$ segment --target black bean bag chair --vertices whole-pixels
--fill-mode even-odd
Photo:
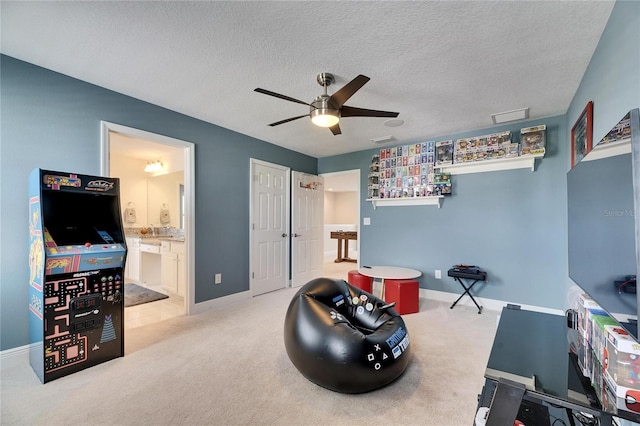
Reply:
[[[393,308],[382,300],[342,280],[320,278],[311,281],[302,287],[293,298],[286,313],[284,329],[284,340],[287,353],[294,366],[309,380],[323,387],[342,393],[363,393],[382,387],[392,382],[403,373],[410,360],[409,336],[403,319]]]

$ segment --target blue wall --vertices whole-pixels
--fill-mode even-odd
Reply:
[[[441,209],[430,206],[386,207],[373,210],[370,203],[361,199],[361,216],[371,218],[371,226],[361,226],[361,264],[393,264],[422,270],[421,288],[458,293],[460,288],[444,275],[442,281],[434,278],[434,269],[445,271],[452,265],[459,263],[478,264],[487,270],[490,282],[479,289],[478,296],[563,310],[567,305],[566,288],[573,283],[568,277],[567,251],[566,174],[570,167],[570,130],[588,101],[594,100],[594,143],[598,141],[630,110],[640,106],[640,2],[619,1],[615,5],[610,18],[570,107],[564,116],[432,138],[429,140],[441,140],[486,134],[505,129],[518,132],[521,127],[547,124],[547,152],[534,173],[523,170],[453,176],[453,195],[445,200]],[[325,173],[359,168],[362,176],[367,176],[371,156],[379,150],[373,149],[340,156],[321,158],[318,163],[319,173]],[[366,182],[362,182],[361,193],[366,194]]]
[[[30,170],[37,168],[91,174],[100,174],[100,120],[107,121],[195,143],[196,238],[195,245],[195,303],[249,289],[249,195],[250,157],[290,167],[294,170],[310,173],[317,173],[316,159],[132,98],[3,55],[0,62],[1,88],[1,163],[0,177],[2,184],[0,303],[1,350],[28,344],[28,211],[27,181]],[[225,275],[225,283],[214,287],[209,284],[215,271]]]
[[[0,350],[28,344],[27,315],[27,175],[35,167],[97,175],[100,170],[100,119],[196,143],[196,303],[248,289],[249,158],[253,157],[310,173],[324,173],[359,168],[364,177],[375,149],[317,160],[288,150],[4,56],[0,59],[0,120],[1,237],[0,246]],[[460,293],[450,278],[435,281],[433,269],[446,270],[455,263],[474,263],[485,267],[491,282],[477,290],[482,297],[559,309],[566,307],[567,264],[566,243],[566,176],[569,166],[570,129],[588,101],[594,100],[594,140],[599,140],[627,111],[640,105],[640,2],[617,2],[602,37],[566,116],[433,138],[444,139],[478,135],[504,129],[516,131],[527,125],[548,124],[548,153],[533,172],[521,170],[454,176],[454,194],[438,209],[434,207],[384,207],[374,211],[369,202],[361,201],[361,216],[371,218],[373,224],[361,227],[361,257],[364,264],[393,264],[410,266],[424,271],[421,286],[429,289]],[[228,277],[220,287],[208,285],[214,270]],[[366,182],[362,182],[361,194],[366,194]]]
[[[570,141],[570,132],[573,125],[589,101],[594,101],[594,124],[593,128],[594,144],[601,140],[629,110],[640,107],[640,1],[618,1],[614,7],[607,24],[578,89],[567,112],[568,130],[567,137]]]
[[[438,137],[433,139],[442,140],[481,135],[506,130],[512,131],[514,138],[519,141],[520,128],[541,124],[547,124],[547,154],[542,160],[538,160],[535,173],[525,169],[452,176],[453,195],[444,199],[441,209],[434,206],[406,206],[380,207],[374,210],[370,202],[361,199],[361,216],[371,218],[371,226],[361,226],[360,260],[363,265],[385,264],[410,267],[424,272],[420,282],[421,287],[433,290],[460,293],[461,287],[445,274],[452,265],[461,263],[478,265],[487,271],[489,283],[483,286],[475,285],[474,292],[482,297],[558,309],[565,308],[565,290],[567,281],[566,254],[566,169],[569,150],[564,138],[566,127],[564,116]],[[319,173],[325,173],[357,167],[361,169],[361,176],[367,176],[371,156],[380,150],[374,149],[345,155],[319,159]],[[443,278],[439,281],[433,276],[436,269],[443,271]],[[366,194],[366,180],[361,186],[361,193]]]

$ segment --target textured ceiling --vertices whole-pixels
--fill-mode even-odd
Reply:
[[[565,113],[575,93],[613,7],[613,1],[557,1],[337,2],[205,2],[1,2],[1,53],[201,119],[317,158],[377,147],[370,139],[391,135],[395,137],[394,145],[425,140],[439,135],[491,127],[491,114],[529,106],[532,119]],[[257,93],[252,90],[259,87],[310,102],[323,91],[316,81],[318,72],[331,72],[337,80],[329,89],[330,94],[361,73],[372,79],[345,104],[352,106],[400,112],[403,127],[385,127],[383,118],[345,118],[341,120],[342,135],[335,136],[304,118],[272,128],[266,124],[309,112],[306,106]]]

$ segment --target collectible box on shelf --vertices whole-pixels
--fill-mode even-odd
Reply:
[[[507,158],[511,158],[518,157],[519,155],[519,144],[515,143],[509,143],[504,145],[505,153],[505,157]]]
[[[486,136],[487,142],[487,146],[502,146],[511,143],[511,133],[512,132],[508,131],[501,132],[492,134]]]
[[[501,148],[497,146],[493,147],[487,147],[486,155],[486,159],[497,159],[504,158],[506,154],[504,148]]]
[[[604,367],[609,379],[614,381],[615,385],[640,389],[640,346],[632,336],[619,325],[611,325],[605,327],[607,339],[606,342]]]
[[[503,132],[467,138],[459,138],[455,143],[453,164],[456,164],[496,159],[507,157],[509,144],[511,146],[511,131]],[[516,148],[512,156],[518,156],[517,144],[513,144]]]
[[[520,141],[521,145],[520,154],[521,156],[528,155],[543,154],[545,153],[546,137],[546,125],[540,125],[521,129],[521,136]]]
[[[436,149],[435,156],[435,162],[436,166],[448,165],[452,164],[453,160],[453,155],[454,145],[453,140],[448,140],[444,141],[440,141],[436,142],[435,149]]]
[[[576,311],[578,316],[578,330],[583,338],[590,341],[591,337],[591,330],[592,326],[591,319],[591,314],[607,315],[605,311],[601,308],[599,304],[592,299],[587,293],[583,293],[578,296]]]
[[[433,185],[434,187],[434,191],[433,195],[451,195],[451,183],[438,183]]]
[[[579,336],[577,344],[577,361],[582,373],[584,377],[592,378],[593,368],[593,353],[588,341],[581,336]]]
[[[630,116],[628,113],[601,141],[600,143],[611,143],[616,142],[630,138],[631,134],[630,120]]]
[[[619,323],[611,317],[607,315],[601,315],[591,314],[592,332],[590,342],[593,351],[598,362],[604,366],[605,360],[604,361],[607,336],[607,332],[606,327],[613,326],[619,326]]]
[[[616,398],[616,407],[626,403],[626,408],[636,412],[640,412],[640,408],[637,402],[640,401],[640,346],[633,337],[628,334],[623,328],[618,325],[616,326],[605,326],[607,339],[604,355],[606,360],[603,363],[605,380],[612,390]],[[630,408],[629,404],[629,400],[634,402]]]
[[[450,183],[451,181],[451,177],[450,173],[436,173],[438,174],[434,174],[434,178],[433,182],[436,183]]]
[[[475,146],[472,147],[470,142],[468,138],[462,138],[457,140],[456,140],[454,148],[454,153],[465,153],[469,150],[472,150]]]

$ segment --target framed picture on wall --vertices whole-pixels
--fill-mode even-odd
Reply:
[[[589,101],[574,125],[571,131],[571,166],[572,168],[593,148],[593,101]]]

